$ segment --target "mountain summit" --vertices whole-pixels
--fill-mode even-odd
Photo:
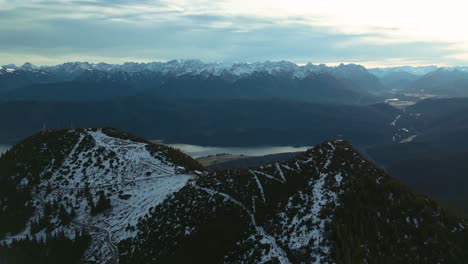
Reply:
[[[452,215],[427,197],[414,193],[391,178],[364,158],[345,141],[328,141],[292,159],[255,168],[217,171],[192,180],[183,188],[154,209],[139,226],[140,231],[136,237],[122,244],[121,250],[123,254],[122,263],[171,263],[189,261],[240,263],[416,263],[462,263],[467,253],[467,221]]]
[[[86,261],[110,262],[118,260],[117,242],[135,235],[136,225],[152,207],[156,206],[170,194],[182,188],[195,174],[187,171],[201,168],[196,161],[173,149],[160,145],[151,144],[141,139],[113,129],[99,129],[79,130],[46,131],[25,140],[6,153],[0,160],[0,208],[3,208],[0,214],[0,234],[3,238],[2,242],[11,245],[14,241],[32,237],[38,240],[43,240],[50,236],[63,235],[70,239],[74,239],[77,231],[84,231],[90,234],[92,238],[84,254]]]
[[[468,256],[468,225],[465,219],[449,212],[427,197],[417,194],[395,181],[360,155],[346,141],[327,141],[292,159],[254,168],[223,170],[206,172],[196,161],[176,150],[160,145],[150,143],[142,139],[114,129],[82,129],[76,130],[45,131],[21,142],[0,158],[0,209],[1,254],[8,261],[13,252],[22,252],[24,256],[35,257],[23,243],[30,243],[51,254],[55,248],[51,243],[59,238],[63,241],[80,241],[80,251],[76,256],[78,260],[95,261],[102,263],[221,263],[462,263]],[[67,250],[74,253],[71,245]]]

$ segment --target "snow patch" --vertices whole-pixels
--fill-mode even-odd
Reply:
[[[399,115],[389,124],[392,126],[396,126],[397,121],[401,118],[401,115]]]
[[[65,226],[61,224],[57,217],[51,222],[57,224],[51,233],[65,232],[69,237],[74,236],[74,230],[84,228],[92,235],[92,243],[84,255],[87,260],[97,259],[103,262],[115,262],[118,255],[117,243],[125,239],[137,236],[137,224],[151,209],[165,200],[168,196],[184,187],[194,175],[183,173],[177,173],[176,166],[166,160],[164,156],[152,155],[147,149],[147,144],[108,136],[101,131],[87,130],[81,133],[77,142],[58,169],[54,171],[49,179],[42,177],[47,171],[51,172],[55,161],[53,159],[45,171],[38,175],[41,179],[38,190],[34,195],[33,201],[36,205],[35,213],[28,222],[26,228],[20,233],[0,241],[10,243],[14,239],[20,239],[30,235],[32,222],[42,217],[46,203],[57,201],[69,212],[73,209],[76,215],[71,224]],[[98,199],[98,192],[102,192],[111,201],[111,209],[96,215],[91,215],[88,199],[83,193],[88,191],[95,203]],[[38,239],[45,237],[44,230],[34,234]],[[26,184],[28,180],[25,176],[20,183]]]

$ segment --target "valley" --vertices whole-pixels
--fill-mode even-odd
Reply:
[[[468,1],[358,1],[163,0],[0,0],[0,191],[0,264],[427,264],[468,264],[468,55]]]
[[[197,158],[197,161],[202,165],[206,167],[217,164],[221,163],[221,164],[226,162],[233,161],[245,158],[248,158],[248,156],[241,155],[221,154],[216,154],[218,155],[214,155]]]
[[[220,147],[206,146],[183,144],[168,144],[168,146],[178,149],[187,154],[195,158],[202,158],[208,156],[216,156],[226,154],[236,156],[262,156],[274,154],[293,152],[304,152],[312,146],[305,146],[301,147],[297,146],[258,146],[234,147]]]
[[[436,88],[426,93],[417,89],[418,80],[427,78],[437,69],[418,75],[393,74],[383,77],[359,65],[322,66],[310,64],[299,66],[286,62],[222,65],[180,60],[174,62],[113,65],[70,63],[53,67],[18,67],[14,70],[3,70],[1,76],[0,121],[9,125],[0,127],[0,150],[4,153],[0,161],[0,257],[16,256],[13,250],[43,252],[47,250],[63,261],[73,252],[75,258],[88,262],[114,263],[237,262],[324,263],[381,263],[385,259],[397,264],[422,260],[455,263],[466,255],[467,165],[468,102],[466,98],[449,98],[455,91],[439,92]],[[451,76],[458,68],[438,72]],[[422,245],[416,249],[407,245]],[[390,241],[401,241],[395,246]]]

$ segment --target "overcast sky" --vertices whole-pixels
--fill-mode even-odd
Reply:
[[[129,61],[162,61],[174,59],[200,59],[204,61],[221,61],[225,62],[244,61],[287,60],[299,63],[327,63],[352,62],[370,66],[417,65],[468,65],[468,5],[466,1],[446,0],[442,1],[398,0],[250,0],[89,0],[0,0],[0,64],[32,62],[41,65],[57,64],[67,61],[80,61],[118,63]]]

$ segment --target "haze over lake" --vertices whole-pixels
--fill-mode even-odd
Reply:
[[[305,151],[311,147],[305,146],[300,147],[290,146],[266,146],[244,147],[221,147],[205,146],[185,144],[167,144],[170,146],[179,149],[192,157],[197,158],[211,155],[224,154],[240,155],[253,156],[261,156],[273,154],[292,152],[298,152]]]
[[[195,158],[213,155],[222,154],[242,155],[251,156],[261,156],[273,154],[293,152],[300,152],[305,151],[311,147],[309,146],[303,146],[299,147],[293,146],[266,146],[244,147],[220,147],[206,146],[186,144],[167,144],[170,146],[179,149],[185,153]],[[12,145],[4,144],[0,144],[0,154],[2,154],[12,147]]]

